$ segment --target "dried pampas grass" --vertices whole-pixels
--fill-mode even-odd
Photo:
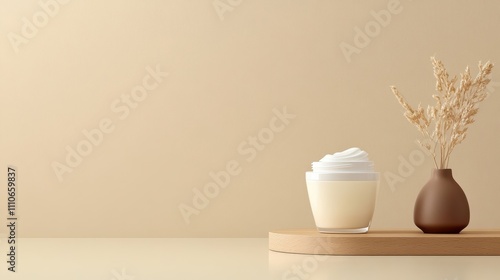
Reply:
[[[450,156],[454,148],[466,138],[468,126],[475,122],[474,118],[478,111],[478,104],[487,97],[486,87],[490,81],[490,76],[493,66],[489,61],[484,64],[479,62],[479,72],[475,78],[471,77],[469,67],[460,75],[461,79],[458,87],[456,87],[457,75],[450,79],[448,74],[442,62],[431,56],[434,71],[434,75],[436,79],[436,91],[439,93],[431,96],[437,101],[434,106],[428,106],[426,110],[420,105],[415,109],[406,102],[395,86],[391,86],[391,90],[399,102],[405,110],[404,115],[410,123],[414,124],[425,138],[418,141],[432,155],[436,168],[443,169],[448,168]],[[434,127],[430,126],[434,123]]]

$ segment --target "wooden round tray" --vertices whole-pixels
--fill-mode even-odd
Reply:
[[[364,234],[328,234],[320,233],[314,229],[300,229],[296,230],[278,230],[269,232],[269,250],[288,253],[331,255],[365,255],[369,256],[400,255],[427,256],[431,255],[444,256],[458,255],[465,256],[500,256],[500,230],[466,230],[458,234],[425,234],[419,231],[403,230],[372,230]]]

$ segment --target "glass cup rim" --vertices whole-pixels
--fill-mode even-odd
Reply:
[[[306,174],[306,180],[309,181],[379,181],[380,172],[335,172],[337,173],[329,172],[317,172],[308,171]]]

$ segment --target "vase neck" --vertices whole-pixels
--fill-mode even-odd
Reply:
[[[432,173],[432,176],[447,176],[445,177],[451,176],[452,178],[452,169],[434,169]]]

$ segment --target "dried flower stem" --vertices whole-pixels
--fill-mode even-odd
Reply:
[[[420,145],[429,151],[434,161],[436,168],[448,168],[449,161],[451,154],[455,147],[465,139],[467,134],[468,126],[475,121],[474,117],[478,112],[478,104],[487,97],[486,87],[490,81],[490,76],[493,66],[489,61],[484,64],[479,62],[479,72],[475,78],[472,78],[468,66],[460,76],[461,79],[458,88],[456,87],[457,75],[450,79],[445,67],[441,61],[431,57],[436,81],[436,91],[439,93],[431,96],[437,101],[434,106],[428,105],[426,112],[420,105],[415,109],[407,103],[395,86],[391,86],[391,90],[399,102],[405,110],[404,115],[410,123],[414,124],[424,137],[425,141],[419,140]],[[434,129],[431,128],[431,124],[434,124]]]

